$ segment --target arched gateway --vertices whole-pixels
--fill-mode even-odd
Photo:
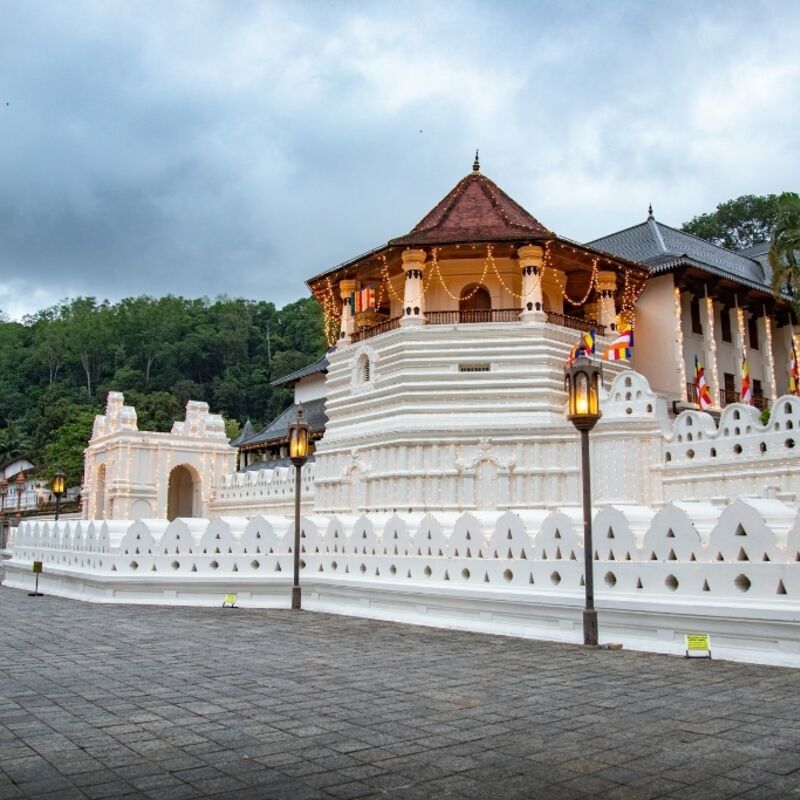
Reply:
[[[167,514],[167,519],[171,521],[179,517],[194,517],[197,509],[200,483],[188,466],[180,465],[172,469],[169,476]]]

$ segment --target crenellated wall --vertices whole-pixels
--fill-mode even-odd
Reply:
[[[306,608],[571,641],[580,640],[580,609],[583,597],[582,519],[574,508],[513,513],[418,513],[327,516],[311,515],[302,517],[302,580]],[[774,499],[737,501],[723,508],[707,503],[669,503],[657,512],[645,507],[616,505],[598,509],[594,519],[594,570],[602,640],[663,652],[681,652],[684,632],[710,632],[719,656],[800,666],[800,632],[796,623],[800,609],[800,516],[795,508]],[[287,607],[293,559],[294,524],[281,516],[199,519],[24,523],[18,531],[11,561],[6,562],[7,585],[23,588],[32,586],[31,561],[43,561],[42,591],[98,601],[218,604],[226,592],[238,592],[240,605]]]
[[[245,516],[253,516],[266,513],[291,516],[294,512],[295,484],[295,467],[278,467],[227,474],[213,489],[209,515],[213,517],[230,515]],[[303,467],[301,481],[301,508],[304,513],[310,512],[313,506],[314,494],[314,463],[310,462]]]

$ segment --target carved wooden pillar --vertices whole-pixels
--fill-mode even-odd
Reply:
[[[617,279],[616,273],[612,271],[598,271],[596,284],[598,307],[597,320],[598,324],[605,327],[610,331],[616,331],[616,301]]]
[[[544,309],[542,286],[543,268],[543,250],[540,246],[528,245],[519,248],[518,253],[522,279],[522,311],[519,319],[524,322],[542,322],[546,320]]]
[[[402,252],[402,265],[405,275],[405,280],[403,310],[400,325],[404,327],[420,326],[425,323],[424,290],[423,278],[424,274],[426,255],[425,251],[420,249],[413,249]]]
[[[355,331],[355,322],[353,314],[352,297],[356,289],[356,281],[351,279],[339,281],[339,290],[341,299],[343,304],[342,309],[340,339],[341,343],[348,344],[352,342],[352,336]]]

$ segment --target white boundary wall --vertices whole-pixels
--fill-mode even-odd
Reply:
[[[579,510],[567,508],[550,511],[302,517],[302,578],[305,608],[378,618],[572,642],[581,641],[583,559]],[[797,509],[777,500],[740,499],[723,509],[707,503],[669,503],[656,513],[642,506],[608,506],[595,515],[595,580],[602,641],[655,652],[682,653],[684,632],[710,632],[715,656],[747,661],[800,666],[800,517]],[[241,606],[288,607],[292,567],[293,524],[284,517],[263,517],[173,520],[32,522],[21,525],[6,570],[6,585],[28,590],[33,584],[32,560],[45,562],[40,584],[44,592],[100,602],[217,605],[226,592],[237,592]]]

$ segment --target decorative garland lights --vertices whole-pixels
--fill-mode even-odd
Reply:
[[[678,352],[677,357],[679,375],[681,398],[683,402],[688,402],[688,397],[686,383],[686,372],[684,358],[684,343],[682,327],[682,319],[681,296],[679,287],[675,286],[674,293],[675,340]]]
[[[487,244],[482,271],[473,288],[465,295],[457,295],[450,290],[442,273],[438,247],[431,247],[429,267],[419,294],[410,305],[420,305],[420,300],[428,293],[435,281],[449,298],[456,302],[469,300],[476,295],[488,274],[493,274],[502,289],[517,300],[523,301],[525,297],[506,283],[496,263],[493,244]],[[592,292],[596,291],[601,261],[619,270],[618,262],[596,255],[592,256],[589,281],[584,295],[579,298],[571,297],[566,290],[566,280],[561,284],[557,277],[560,272],[553,264],[554,247],[558,248],[565,253],[578,255],[584,251],[553,239],[543,241],[543,258],[535,286],[542,285],[547,269],[551,270],[564,302],[575,307],[585,306]],[[325,332],[329,345],[333,345],[338,339],[342,310],[342,302],[329,276],[316,287],[315,294],[323,306]],[[624,266],[621,270],[624,282],[620,300],[620,317],[627,323],[633,324],[635,305],[644,288],[645,276],[637,276],[630,267]],[[387,256],[394,248],[389,248],[383,253],[377,254],[375,265],[380,270],[380,280],[377,280],[377,306],[382,306],[385,300],[391,299],[403,306],[409,305],[405,297],[398,293],[392,284]],[[455,250],[466,249],[477,250],[481,245],[454,244]],[[491,192],[493,204],[497,200]]]

